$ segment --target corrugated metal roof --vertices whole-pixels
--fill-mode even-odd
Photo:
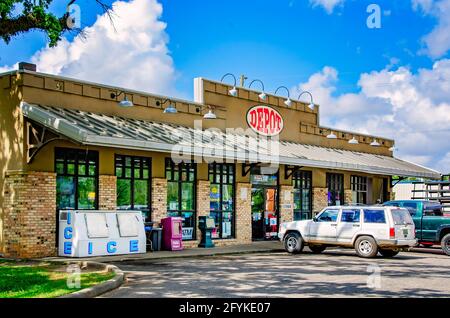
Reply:
[[[313,167],[355,171],[384,175],[395,175],[421,177],[435,179],[440,178],[440,174],[436,171],[405,161],[391,157],[284,141],[278,141],[267,144],[267,140],[251,136],[225,133],[217,129],[204,131],[168,123],[163,123],[112,116],[76,110],[39,105],[34,105],[22,102],[21,107],[24,116],[41,124],[81,144],[105,146],[163,152],[180,151],[198,156],[203,156],[212,158],[219,157],[223,159],[235,159],[242,161],[275,163]]]

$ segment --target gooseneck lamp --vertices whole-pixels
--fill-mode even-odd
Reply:
[[[285,89],[287,93],[287,97],[288,97],[284,102],[284,103],[287,107],[291,107],[292,103],[291,99],[290,98],[290,92],[288,88],[284,86],[281,86],[276,89],[274,94],[276,95],[279,89]]]
[[[229,73],[227,73],[222,77],[221,81],[222,83],[225,78],[225,77],[230,76],[232,77],[234,81],[233,88],[228,91],[231,96],[235,97],[239,94],[238,93],[236,86],[237,85],[237,81],[236,77],[233,74]]]
[[[301,96],[305,94],[308,94],[310,97],[310,104],[308,106],[309,109],[314,110],[315,107],[312,94],[308,91],[303,91],[303,93],[302,91],[298,97],[298,100],[300,100]]]
[[[262,93],[261,93],[258,95],[260,99],[265,101],[267,98],[267,96],[265,92],[264,85],[262,81],[258,79],[256,79],[252,81],[249,85],[249,90],[254,82],[259,82],[261,84],[262,88]]]

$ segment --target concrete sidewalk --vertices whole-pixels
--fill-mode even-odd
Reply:
[[[104,256],[85,258],[76,258],[54,257],[43,258],[42,260],[53,261],[68,261],[72,260],[77,261],[89,261],[102,263],[106,263],[128,261],[134,261],[168,259],[188,257],[199,257],[220,255],[233,254],[264,253],[280,251],[284,250],[281,242],[277,241],[263,241],[259,242],[254,242],[250,244],[211,248],[192,248],[179,251],[165,251],[151,252],[144,254],[123,255],[109,256]]]

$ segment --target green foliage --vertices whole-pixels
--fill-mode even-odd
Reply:
[[[60,39],[62,34],[67,28],[64,17],[58,18],[48,11],[49,6],[53,0],[41,0],[37,1],[31,0],[2,0],[0,3],[0,37],[7,43],[9,43],[12,37],[22,33],[27,32],[33,29],[38,29],[44,31],[48,35],[50,42],[50,46],[55,46]]]
[[[67,278],[68,274],[64,272],[55,272],[55,266],[38,264],[39,265],[18,265],[21,263],[9,262],[0,262],[0,298],[30,298],[35,297],[43,298],[56,297],[76,291],[67,287]],[[113,277],[114,273],[97,273],[81,273],[81,288],[84,289],[107,280]]]

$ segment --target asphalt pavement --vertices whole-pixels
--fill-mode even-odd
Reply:
[[[357,257],[353,250],[341,249],[332,249],[317,255],[307,251],[298,255],[292,255],[282,252],[231,255],[155,260],[138,260],[113,263],[126,272],[127,282],[120,288],[102,296],[103,297],[222,297],[400,297],[450,297],[450,257],[440,253],[404,252],[393,258],[364,259]]]

